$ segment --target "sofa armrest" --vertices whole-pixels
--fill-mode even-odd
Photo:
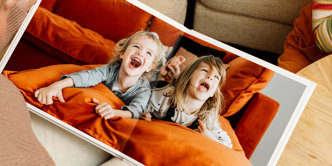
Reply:
[[[265,95],[260,93],[256,93],[244,111],[244,113],[239,121],[236,126],[235,129],[236,134],[245,152],[247,158],[250,158],[256,147],[263,136],[265,132],[269,126],[277,112],[280,104],[276,101],[269,97]]]

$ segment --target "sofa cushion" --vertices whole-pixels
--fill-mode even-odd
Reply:
[[[30,42],[38,42],[34,44],[41,47],[39,48],[51,54],[48,47],[51,47],[55,49],[53,53],[54,56],[58,55],[58,51],[62,52],[67,55],[73,58],[89,64],[96,64],[107,63],[112,56],[112,52],[115,42],[112,41],[105,38],[99,34],[89,29],[81,27],[80,25],[73,21],[71,21],[55,14],[39,6],[34,16],[26,30],[30,34],[37,40],[30,40]],[[44,44],[37,43],[39,42]]]
[[[257,0],[246,1],[236,0],[199,0],[202,4],[211,10],[214,10],[226,13],[232,13],[245,16],[257,18],[265,20],[271,20],[276,22],[280,22],[286,24],[291,25],[293,21],[299,14],[301,8],[307,4],[311,0],[263,0],[265,1]]]
[[[194,22],[193,29],[217,40],[228,43],[235,44],[241,46],[252,48],[263,51],[266,51],[278,54],[282,53],[282,45],[287,35],[291,30],[293,26],[265,19],[260,19],[255,17],[251,17],[239,14],[223,12],[215,10],[208,8],[202,4],[198,1],[196,1],[195,9]]]
[[[41,4],[40,2],[40,7],[42,7],[50,11],[54,11],[56,4],[57,0],[42,0]]]
[[[79,66],[66,64],[68,65],[58,65],[18,72],[4,71],[4,74],[18,87],[25,97],[28,102],[71,125],[87,133],[108,145],[147,165],[159,165],[163,163],[167,165],[182,164],[194,164],[203,165],[216,164],[251,165],[245,157],[235,134],[228,121],[222,117],[220,118],[221,126],[230,135],[233,145],[233,150],[204,136],[193,130],[174,123],[158,120],[149,121],[123,118],[114,118],[110,120],[104,120],[95,113],[94,108],[96,104],[91,102],[92,96],[103,102],[107,102],[115,108],[119,108],[123,103],[107,87],[102,84],[88,88],[66,88],[62,91],[66,102],[62,103],[56,100],[53,104],[48,106],[40,104],[34,96],[35,90],[48,85],[59,79],[61,75],[85,69],[89,69],[98,65]],[[188,148],[192,150],[188,154]],[[204,145],[200,144],[204,141]]]
[[[225,117],[231,116],[241,110],[252,97],[256,93],[266,87],[271,80],[274,74],[273,71],[263,67],[241,57],[238,57],[229,63],[230,67],[227,71],[226,78],[226,83],[222,89],[222,93],[225,98],[225,106],[226,112],[222,115]]]
[[[55,11],[55,13],[71,20],[75,21],[82,26],[93,30],[99,33],[105,37],[112,40],[116,42],[125,37],[129,36],[137,31],[147,29],[148,23],[152,16],[148,13],[133,5],[129,3],[124,0],[114,0],[110,1],[102,0],[58,0]]]
[[[153,17],[151,25],[149,31],[154,32],[156,32],[159,36],[162,43],[167,46],[173,46],[178,38],[179,36],[184,34],[184,32],[173,26],[160,19],[156,17]]]
[[[180,23],[180,24],[184,24],[186,18],[187,10],[187,0],[170,0],[166,1],[162,0],[138,0],[141,2],[145,4],[163,14]]]
[[[274,118],[279,108],[279,103],[273,99],[265,95],[260,93],[256,93],[249,104],[248,104],[242,117],[238,122],[235,129],[236,133],[245,152],[246,158],[250,158],[259,143],[265,132]]]

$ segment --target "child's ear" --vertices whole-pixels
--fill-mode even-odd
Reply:
[[[230,65],[228,64],[224,64],[225,70],[227,71],[230,67]]]
[[[123,59],[124,53],[121,53],[119,56],[120,59]]]

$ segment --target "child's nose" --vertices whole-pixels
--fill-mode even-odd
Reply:
[[[137,54],[140,56],[144,55],[143,54],[143,53],[142,49],[138,49],[140,50],[137,50]]]

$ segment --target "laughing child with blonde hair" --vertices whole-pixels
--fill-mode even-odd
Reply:
[[[68,87],[87,87],[94,86],[102,82],[116,95],[126,104],[120,109],[122,110],[114,109],[106,102],[100,103],[97,99],[93,98],[93,102],[98,104],[95,108],[96,113],[105,119],[108,119],[114,117],[139,118],[139,116],[146,108],[151,92],[151,88],[149,82],[146,78],[150,76],[164,65],[165,57],[163,50],[163,46],[156,33],[152,32],[139,31],[128,38],[120,40],[116,45],[114,49],[114,55],[108,64],[89,70],[82,71],[63,76],[61,80],[54,83],[47,87],[39,89],[35,92],[35,96],[40,103],[49,105],[53,103],[52,97],[57,97],[61,103],[65,101],[62,95],[62,89]]]
[[[151,96],[148,107],[147,112],[141,114],[141,118],[147,120],[151,120],[151,117],[176,123],[195,130],[215,141],[223,144],[231,148],[232,148],[232,143],[230,138],[226,132],[221,129],[218,119],[221,113],[222,107],[224,104],[224,100],[222,95],[220,89],[225,81],[226,75],[226,67],[219,58],[218,58],[211,55],[202,57],[189,66],[180,74],[178,78],[173,80],[170,84],[162,88],[154,89]]]

